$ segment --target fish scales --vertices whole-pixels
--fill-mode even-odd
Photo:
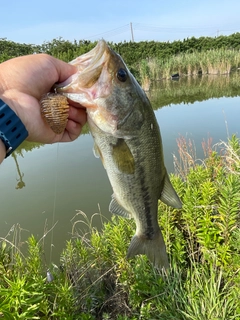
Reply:
[[[158,199],[162,200],[163,202],[176,208],[181,208],[181,202],[172,186],[165,167],[160,130],[150,103],[146,95],[126,66],[121,57],[107,46],[106,42],[102,40],[92,51],[70,62],[78,68],[77,74],[61,84],[57,85],[56,90],[70,99],[81,104],[87,110],[89,127],[94,140],[94,155],[100,157],[105,168],[113,190],[112,200],[109,207],[110,212],[120,215],[126,218],[134,218],[136,225],[136,232],[132,239],[126,256],[130,258],[139,254],[146,254],[156,267],[166,269],[169,265],[164,240],[158,222]]]

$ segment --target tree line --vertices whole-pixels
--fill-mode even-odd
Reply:
[[[197,38],[193,37],[171,42],[150,41],[132,42],[125,42],[116,43],[110,42],[109,45],[122,56],[127,65],[132,66],[144,59],[154,58],[165,59],[171,56],[186,52],[186,53],[199,52],[222,48],[236,50],[240,50],[240,33],[238,32],[228,36],[208,37],[201,37]],[[96,42],[92,42],[88,40],[75,40],[72,42],[61,37],[48,42],[45,42],[41,45],[21,43],[17,43],[4,38],[0,38],[0,62],[18,56],[35,53],[47,53],[65,61],[70,61],[76,57],[89,51],[96,45]]]

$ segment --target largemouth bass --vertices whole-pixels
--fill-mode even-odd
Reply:
[[[161,230],[158,223],[158,199],[175,208],[181,208],[181,201],[172,186],[164,164],[163,149],[159,127],[150,103],[145,93],[128,69],[120,56],[116,53],[102,40],[97,45],[94,49],[70,62],[78,68],[78,72],[63,83],[57,85],[56,90],[71,100],[77,102],[86,107],[89,125],[94,141],[94,152],[96,156],[100,157],[108,175],[113,191],[112,199],[109,208],[110,212],[128,218],[134,218],[136,225],[136,232],[132,239],[126,256],[130,258],[139,254],[146,254],[157,268],[168,268],[169,264],[166,249]]]

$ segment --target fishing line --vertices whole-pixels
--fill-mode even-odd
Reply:
[[[57,181],[58,167],[59,149],[59,143],[57,143],[57,153],[56,158],[55,175],[54,193],[53,205],[52,222],[52,226],[54,226],[55,220],[56,208],[57,190]],[[53,227],[51,233],[50,250],[50,256],[49,258],[51,263],[52,257],[53,243],[54,233],[54,229]]]
[[[224,118],[226,129],[227,134],[227,138],[230,139],[229,131],[228,127],[228,123],[226,117],[226,115],[224,109],[222,111]]]

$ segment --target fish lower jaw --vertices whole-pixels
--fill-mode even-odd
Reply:
[[[107,115],[100,113],[96,106],[94,110],[94,108],[88,108],[87,111],[87,115],[88,123],[91,129],[93,136],[95,130],[100,130],[105,134],[109,134],[113,136],[114,137],[116,137],[117,128],[117,124],[114,118],[112,117],[111,119],[111,115]]]

